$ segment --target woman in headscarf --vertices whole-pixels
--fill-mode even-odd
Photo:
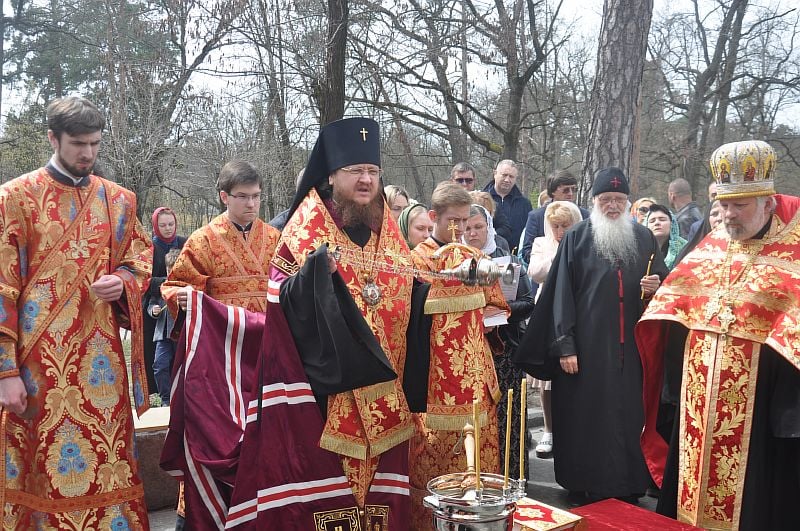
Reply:
[[[568,229],[583,219],[580,210],[574,203],[568,201],[554,201],[549,204],[545,211],[545,225],[544,230],[545,236],[535,238],[532,244],[528,274],[531,280],[539,284],[536,299],[541,294],[543,285],[547,277],[560,242]],[[551,402],[551,382],[534,379],[533,386],[538,388],[543,412],[544,425],[542,437],[535,449],[538,456],[549,456],[553,450]]]
[[[666,206],[658,204],[653,204],[650,207],[646,225],[653,233],[661,249],[665,264],[670,271],[672,269],[681,250],[685,246],[687,242],[684,238],[680,237],[679,230],[679,224],[675,222],[671,213]]]
[[[156,343],[154,339],[155,327],[158,315],[164,308],[158,308],[155,317],[148,312],[148,307],[152,307],[150,302],[161,301],[160,287],[166,281],[167,273],[165,258],[171,249],[181,249],[187,238],[177,235],[177,217],[174,211],[167,207],[157,207],[152,215],[151,219],[153,234],[153,266],[148,290],[143,299],[144,308],[145,352],[145,364],[147,368],[148,384],[151,392],[155,392],[159,388],[155,373],[156,364]],[[166,372],[167,379],[171,376],[167,367]]]
[[[494,359],[501,395],[501,399],[497,406],[499,433],[500,463],[505,459],[505,433],[508,389],[516,389],[515,399],[512,405],[512,424],[510,448],[510,463],[518,463],[520,458],[520,441],[519,437],[520,409],[519,399],[520,383],[526,378],[525,373],[511,362],[511,356],[516,349],[525,330],[525,321],[533,311],[534,301],[532,288],[529,280],[525,274],[520,274],[515,299],[507,301],[511,311],[507,324],[500,326],[489,334],[496,334],[501,341],[490,341],[493,347],[498,346]],[[473,204],[470,209],[470,214],[463,237],[462,242],[480,250],[485,254],[493,258],[509,256],[508,251],[501,248],[496,243],[492,217],[487,209],[481,205]],[[526,432],[526,448],[530,447],[530,435]],[[519,265],[519,261],[515,256],[511,256],[511,263]],[[525,466],[526,475],[529,467]]]
[[[403,209],[398,219],[398,224],[402,235],[408,245],[409,249],[413,249],[416,245],[425,240],[432,234],[433,224],[428,215],[428,208],[424,205],[420,203],[415,203]]]

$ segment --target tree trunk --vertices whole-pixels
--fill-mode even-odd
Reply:
[[[653,0],[605,0],[598,50],[597,67],[591,98],[592,115],[583,169],[584,190],[589,190],[596,171],[605,167],[618,166],[627,174],[635,173],[639,170],[631,167],[634,156],[640,94],[646,47],[653,7]]]
[[[714,134],[712,141],[712,146],[718,146],[724,143],[727,123],[727,114],[730,103],[730,97],[732,85],[732,80],[737,66],[738,54],[740,43],[742,26],[747,4],[738,6],[734,20],[724,66],[722,74],[720,78],[718,93],[719,102],[717,108]]]
[[[344,114],[345,93],[344,86],[344,77],[349,16],[349,0],[328,0],[328,45],[326,49],[326,56],[325,81],[323,91],[323,100],[321,104],[321,126],[342,118]]]

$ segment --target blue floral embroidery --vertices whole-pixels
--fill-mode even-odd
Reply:
[[[70,221],[74,221],[74,220],[77,215],[77,209],[75,204],[74,201],[70,203],[70,208],[69,217]]]
[[[22,327],[25,332],[29,333],[33,331],[35,327],[36,319],[40,312],[40,306],[35,300],[30,300],[25,302],[22,309],[23,316],[22,319]]]
[[[0,297],[0,323],[4,322],[7,320],[8,316],[5,307],[5,303],[6,299],[1,294]]]
[[[19,470],[15,463],[11,459],[10,453],[6,452],[5,458],[6,476],[6,480],[9,481],[16,479],[19,475]]]
[[[19,248],[19,258],[20,262],[19,264],[20,274],[23,278],[27,277],[28,271],[28,262],[27,249],[26,245]]]
[[[128,520],[123,516],[117,516],[112,520],[111,525],[111,530],[116,531],[126,531],[130,529]]]
[[[88,383],[94,387],[104,384],[113,385],[116,381],[117,377],[111,366],[108,356],[104,354],[98,354],[91,362],[91,370],[88,377]]]
[[[144,402],[144,394],[141,383],[137,378],[133,383],[134,400],[136,407],[140,407]]]
[[[0,346],[0,372],[10,371],[16,369],[15,363],[13,359],[9,356],[4,347]]]
[[[20,375],[22,379],[27,391],[29,395],[34,396],[38,395],[39,388],[38,383],[34,378],[32,372],[27,366],[23,366],[20,370]]]
[[[57,471],[60,474],[65,475],[72,471],[79,473],[85,472],[87,464],[84,458],[81,454],[81,450],[77,444],[73,442],[67,442],[61,447],[60,452],[61,458],[58,462]]]
[[[117,223],[117,227],[116,231],[115,236],[117,242],[121,242],[122,238],[123,238],[128,221],[127,211],[124,208],[118,219]]]

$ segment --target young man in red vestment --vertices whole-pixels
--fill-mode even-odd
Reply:
[[[150,273],[152,256],[149,239],[136,217],[136,198],[130,191],[92,174],[106,120],[97,108],[84,98],[71,97],[52,101],[47,110],[49,140],[55,152],[46,166],[0,186],[0,404],[3,410],[0,443],[5,462],[0,487],[4,529],[148,529],[148,518],[135,458],[133,423],[125,358],[118,327],[132,328],[132,368],[134,401],[140,413],[147,409],[147,386],[144,368],[141,292]]]
[[[161,289],[169,310],[177,321],[176,330],[181,328],[189,296],[189,288],[203,292],[209,297],[228,306],[245,309],[250,312],[263,312],[266,308],[269,265],[281,232],[258,218],[262,195],[262,177],[250,163],[242,160],[233,160],[224,165],[218,177],[217,186],[220,199],[226,206],[226,211],[213,219],[205,226],[195,231],[188,239]],[[223,380],[218,383],[231,392],[223,401],[234,400],[237,395],[248,392],[258,354],[257,350],[246,349],[239,352],[217,376],[227,375],[235,385],[230,388]],[[180,423],[201,424],[211,411],[206,402],[207,390],[197,386],[182,386],[180,404],[171,410],[172,416],[180,416]],[[235,433],[241,427],[234,417],[215,418],[219,432],[227,431],[232,435],[229,445],[218,439],[212,445],[221,459],[235,448],[240,436]],[[179,521],[196,503],[194,511],[201,512],[200,482],[190,481],[188,485],[182,482],[178,509]],[[194,446],[205,444],[188,436],[187,445]],[[217,489],[227,502],[226,488],[222,483]],[[246,330],[248,320],[243,320],[241,327]],[[222,425],[227,420],[227,430]],[[187,499],[189,506],[183,507]]]
[[[426,387],[424,413],[419,414],[411,443],[410,474],[414,510],[412,514],[411,529],[420,530],[431,529],[433,524],[432,511],[423,507],[422,498],[428,494],[426,487],[428,481],[440,475],[467,471],[462,441],[464,424],[472,423],[473,401],[478,400],[480,404],[480,460],[483,472],[496,473],[500,471],[497,425],[497,404],[500,397],[500,390],[490,347],[484,335],[484,309],[489,305],[505,310],[509,309],[498,283],[486,287],[465,285],[457,280],[430,277],[431,288],[423,310],[430,320],[430,335],[426,338],[430,355],[429,365],[423,368]],[[413,263],[422,271],[436,272],[457,267],[473,254],[463,246],[454,248],[439,258],[438,254],[448,242],[460,242],[469,217],[472,198],[464,188],[452,182],[443,182],[432,193],[430,217],[434,223],[434,231],[431,237],[416,246],[412,253]]]
[[[717,183],[717,197],[724,213],[724,225],[716,228],[676,266],[650,303],[635,330],[645,375],[646,423],[641,445],[655,481],[663,481],[658,511],[705,529],[800,529],[800,514],[794,505],[800,494],[800,293],[800,199],[775,193],[773,180],[777,159],[771,145],[761,141],[745,141],[722,145],[711,156],[711,171]],[[669,449],[655,430],[660,396],[672,396],[680,403]]]

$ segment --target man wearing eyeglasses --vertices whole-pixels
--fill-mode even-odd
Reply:
[[[258,218],[262,199],[262,177],[250,163],[242,160],[233,160],[224,165],[219,175],[217,185],[220,200],[227,210],[210,221],[208,225],[197,230],[189,237],[162,289],[165,301],[172,314],[177,317],[180,310],[186,310],[188,293],[185,287],[189,286],[225,304],[242,307],[253,312],[265,310],[268,281],[267,270],[280,235],[278,230]]]
[[[546,184],[547,195],[550,201],[569,201],[575,203],[577,199],[577,179],[572,173],[564,169],[559,169],[547,177]],[[528,215],[525,227],[522,248],[522,257],[526,263],[530,263],[530,255],[533,242],[535,238],[544,236],[544,217],[547,205],[543,205],[542,207],[531,211]],[[583,219],[587,219],[589,215],[589,210],[579,207]]]
[[[645,301],[652,296],[667,273],[656,239],[647,228],[631,222],[627,209],[629,190],[627,178],[619,168],[605,168],[596,174],[592,190],[594,208],[589,218],[575,225],[563,238],[515,361],[534,376],[552,379],[553,450],[556,481],[574,494],[576,501],[615,497],[633,500],[644,494],[649,484],[649,475],[639,443],[644,421],[642,394],[642,369],[633,335],[634,326],[642,313]]]
[[[176,320],[175,330],[182,330],[191,288],[225,305],[242,308],[251,312],[263,312],[266,308],[268,281],[267,271],[280,235],[279,230],[267,224],[258,217],[262,200],[262,177],[250,163],[242,160],[233,160],[224,165],[218,177],[217,186],[219,197],[227,210],[196,231],[188,239],[161,289],[163,297],[171,314]],[[186,528],[197,528],[203,520],[196,500],[202,499],[200,482],[193,482],[190,474],[187,482],[181,482],[178,511],[180,528],[184,516],[189,517]],[[257,352],[242,357],[241,350],[234,349],[234,365],[232,384],[237,387],[245,380],[240,371],[253,374]],[[177,400],[179,405],[186,401],[193,403],[207,399],[207,389],[195,389],[190,386],[182,389]],[[195,422],[188,408],[179,415],[172,415],[190,424]],[[217,433],[227,433],[221,419],[217,419]],[[213,374],[224,379],[226,372],[221,369]],[[191,448],[196,441],[190,436],[186,443]],[[250,323],[239,322],[239,330],[245,329]],[[222,445],[217,438],[217,449],[223,454]],[[201,346],[198,359],[205,363]],[[218,351],[209,357],[223,358]],[[218,324],[224,328],[235,321]],[[240,393],[240,386],[230,396]],[[210,333],[212,325],[203,333]],[[204,338],[204,346],[211,343]],[[212,416],[211,408],[207,408],[208,414]],[[206,382],[211,385],[211,376]]]

